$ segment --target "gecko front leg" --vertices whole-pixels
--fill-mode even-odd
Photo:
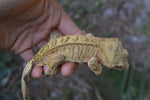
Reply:
[[[91,57],[88,62],[88,65],[91,70],[97,75],[101,74],[102,70],[102,66],[98,63],[99,61],[100,60],[96,57]]]
[[[48,75],[52,76],[56,75],[59,71],[58,70],[58,66],[64,62],[64,60],[65,56],[63,55],[59,55],[61,56],[49,57],[48,58],[45,63],[48,67],[48,69],[45,73],[46,76],[50,76]]]

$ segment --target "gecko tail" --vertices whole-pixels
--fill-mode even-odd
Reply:
[[[28,62],[24,69],[22,75],[21,84],[23,99],[26,100],[30,100],[29,86],[30,76],[30,74],[32,70],[32,60]]]

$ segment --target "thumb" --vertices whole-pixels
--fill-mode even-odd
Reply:
[[[84,31],[83,33],[75,24],[71,19],[65,12],[66,11],[62,10],[62,14],[60,20],[60,22],[58,28],[64,35],[84,35]]]
[[[30,61],[34,55],[33,51],[31,50],[33,49],[30,49],[26,50],[24,52],[20,53],[20,55],[25,61],[26,62]]]

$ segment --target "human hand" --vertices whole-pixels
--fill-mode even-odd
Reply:
[[[82,35],[83,33],[82,32],[74,23],[68,16],[60,6],[53,0],[17,0],[19,1],[13,0],[1,0],[0,3],[0,14],[0,49],[3,49],[8,51],[12,51],[19,55],[27,62],[33,58],[34,54],[32,50],[33,46],[35,46],[39,48],[39,49],[43,47],[48,41],[50,33],[51,32],[55,29],[59,30],[62,34],[63,35],[71,35],[75,34],[78,35]],[[77,68],[77,64],[69,62],[64,64],[61,67],[61,73],[65,76],[69,76],[73,71],[73,70]],[[37,67],[34,67],[32,71],[32,77],[37,78],[41,77],[43,71],[47,70],[47,66],[42,67],[41,66]]]

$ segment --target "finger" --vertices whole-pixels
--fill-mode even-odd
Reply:
[[[41,41],[41,42],[37,44],[37,47],[40,49],[46,45],[48,41],[46,40],[45,40]]]
[[[33,51],[31,50],[33,49],[29,49],[25,51],[20,54],[21,57],[27,62],[31,60],[34,55]]]
[[[59,30],[65,35],[84,35],[84,34],[75,24],[67,14],[63,11],[62,10],[62,14],[59,26],[58,27]]]
[[[33,78],[40,78],[42,76],[43,68],[41,67],[34,67],[31,74]]]
[[[34,67],[32,71],[32,74],[31,74],[33,78],[40,78],[42,75],[43,71],[43,67],[39,66],[38,67]],[[41,41],[41,42],[37,44],[37,47],[40,49],[46,45],[47,44],[47,40],[45,40]]]
[[[68,63],[64,63],[61,68],[61,72],[63,76],[69,76],[78,66],[78,64],[77,63],[67,62]]]
[[[20,54],[23,59],[27,62],[31,60],[34,54],[32,50],[33,49],[28,49],[30,50],[27,50]],[[40,78],[42,74],[43,69],[41,68],[43,67],[34,67],[32,71],[32,77],[35,78]]]

